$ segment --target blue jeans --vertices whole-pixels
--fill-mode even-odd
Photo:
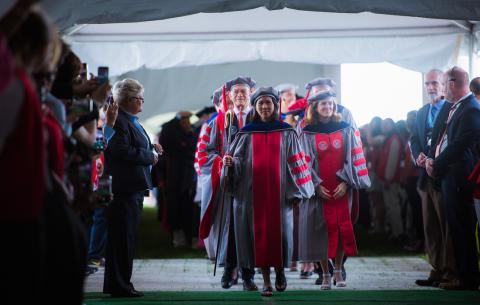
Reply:
[[[98,208],[94,210],[93,217],[93,222],[90,228],[89,248],[88,253],[88,260],[93,259],[99,259],[103,256],[103,252],[105,248],[107,235],[106,226],[105,208]]]

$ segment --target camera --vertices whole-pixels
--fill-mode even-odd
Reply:
[[[96,204],[100,206],[108,206],[109,203],[113,200],[112,187],[112,176],[108,175],[103,176],[99,177],[98,183],[98,187],[96,191],[97,196],[98,200],[97,200]]]
[[[80,184],[84,189],[88,189],[91,190],[92,188],[91,182],[92,172],[92,164],[88,161],[89,160],[78,163],[78,180]]]
[[[101,128],[98,128],[96,132],[96,140],[93,146],[94,153],[96,154],[101,152],[105,150],[106,148],[106,141],[104,136],[103,131]]]

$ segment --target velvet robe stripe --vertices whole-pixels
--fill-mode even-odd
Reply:
[[[288,266],[291,258],[293,241],[293,232],[292,203],[293,199],[310,198],[313,194],[313,186],[304,153],[301,149],[295,132],[291,127],[280,130],[256,131],[243,129],[237,136],[230,152],[234,158],[233,175],[233,187],[234,201],[233,210],[236,242],[239,267],[249,268],[267,266]],[[273,168],[276,163],[277,169]],[[280,237],[281,243],[277,242]]]
[[[201,216],[199,232],[199,237],[205,240],[208,245],[210,250],[216,249],[218,241],[218,233],[220,221],[223,217],[221,244],[218,261],[220,266],[224,265],[226,254],[226,249],[229,231],[231,203],[231,197],[227,196],[224,207],[223,215],[220,215],[220,209],[221,195],[224,191],[221,189],[222,181],[222,158],[226,148],[227,141],[224,128],[224,113],[219,113],[217,117],[208,123],[201,131],[197,145],[196,161],[197,163],[197,172],[200,172],[199,181],[202,185],[201,208]],[[208,255],[210,259],[214,259],[215,255],[214,251],[209,251]]]

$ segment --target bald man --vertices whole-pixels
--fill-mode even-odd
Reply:
[[[474,94],[478,101],[479,99],[480,101],[480,77],[477,77],[473,79],[472,80],[470,83],[470,91]]]
[[[466,71],[458,67],[454,67],[446,72],[446,97],[452,104],[449,111],[440,113],[435,123],[433,137],[434,141],[425,164],[428,175],[440,179],[443,199],[445,204],[445,209],[448,228],[452,236],[456,263],[457,279],[446,283],[442,283],[438,286],[443,289],[454,290],[477,289],[480,280],[474,235],[475,229],[474,214],[472,200],[473,190],[468,181],[468,177],[474,166],[479,159],[475,151],[475,145],[480,142],[480,107],[476,98],[469,90],[469,77]]]

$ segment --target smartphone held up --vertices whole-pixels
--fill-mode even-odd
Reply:
[[[100,86],[107,82],[108,82],[109,76],[109,68],[105,66],[100,66],[99,68],[98,66],[97,82],[98,86]]]

